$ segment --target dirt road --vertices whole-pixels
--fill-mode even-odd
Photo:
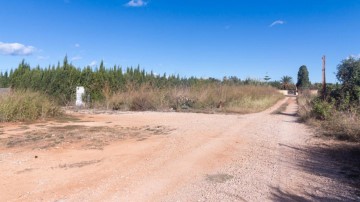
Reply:
[[[78,119],[32,124],[3,124],[0,128],[0,201],[303,201],[310,200],[323,201],[360,200],[358,191],[336,172],[342,167],[334,165],[330,157],[315,149],[328,146],[323,142],[313,138],[313,133],[305,125],[298,123],[295,115],[297,108],[295,98],[287,98],[270,109],[260,113],[245,115],[231,115],[145,112],[137,113],[102,114],[90,113],[72,113]],[[283,113],[271,113],[285,102],[290,103]]]

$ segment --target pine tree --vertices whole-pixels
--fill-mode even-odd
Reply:
[[[266,74],[264,78],[265,82],[267,82],[272,79],[269,77],[267,73]]]

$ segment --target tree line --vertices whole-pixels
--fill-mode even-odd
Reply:
[[[281,88],[281,83],[276,81],[270,82],[264,82],[260,80],[247,78],[248,79],[242,80],[235,76],[225,77],[221,80],[214,78],[205,78],[207,79],[193,77],[185,78],[178,75],[157,75],[152,72],[147,72],[139,66],[135,68],[131,67],[124,69],[120,66],[116,65],[110,68],[105,67],[103,60],[97,68],[93,68],[89,66],[82,68],[78,68],[68,62],[67,55],[62,62],[55,65],[42,68],[39,66],[32,68],[23,60],[16,69],[9,72],[0,73],[0,87],[8,87],[19,90],[30,90],[44,93],[52,97],[59,102],[59,104],[65,105],[73,101],[75,96],[76,86],[84,86],[86,91],[90,96],[92,101],[101,101],[105,98],[105,94],[118,92],[122,92],[130,90],[135,90],[145,84],[153,88],[166,88],[178,86],[192,87],[214,83],[230,85],[271,85],[278,88]]]

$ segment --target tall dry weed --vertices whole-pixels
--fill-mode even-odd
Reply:
[[[61,115],[61,111],[55,102],[51,101],[48,97],[40,93],[35,92],[23,91],[16,91],[0,98],[0,122],[19,121],[29,121],[46,118],[53,117]]]
[[[153,110],[158,110],[162,111],[166,110],[187,111],[195,111],[212,112],[216,111],[221,112],[230,112],[245,113],[261,111],[271,106],[283,96],[277,92],[274,88],[263,86],[241,86],[217,84],[205,84],[207,85],[191,86],[181,86],[162,88],[155,88],[150,85],[144,85],[139,88],[129,89],[124,92],[119,92],[113,95],[108,101],[113,110],[132,110],[136,111]]]
[[[334,111],[333,110],[332,115],[329,119],[322,122],[321,125],[324,131],[323,132],[325,135],[332,136],[336,137],[338,139],[354,141],[360,141],[360,119],[356,114],[344,112]]]

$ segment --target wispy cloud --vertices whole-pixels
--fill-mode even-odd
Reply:
[[[35,53],[35,47],[31,46],[26,46],[22,44],[18,43],[6,43],[0,42],[0,54],[7,55],[11,55],[15,56],[20,55],[31,55],[34,51]]]
[[[71,58],[70,61],[74,61],[81,60],[83,58],[80,56],[75,56]]]
[[[147,5],[147,2],[146,2],[142,0],[130,0],[129,2],[125,4],[125,6],[130,7],[142,7]]]
[[[93,60],[95,61],[93,61],[88,65],[91,67],[95,67],[97,65],[97,61]]]
[[[273,26],[285,24],[285,21],[281,20],[277,20],[275,21],[269,25],[269,27],[273,27]]]
[[[77,42],[74,46],[76,47],[74,48],[79,48],[80,46],[79,42],[78,44]]]

